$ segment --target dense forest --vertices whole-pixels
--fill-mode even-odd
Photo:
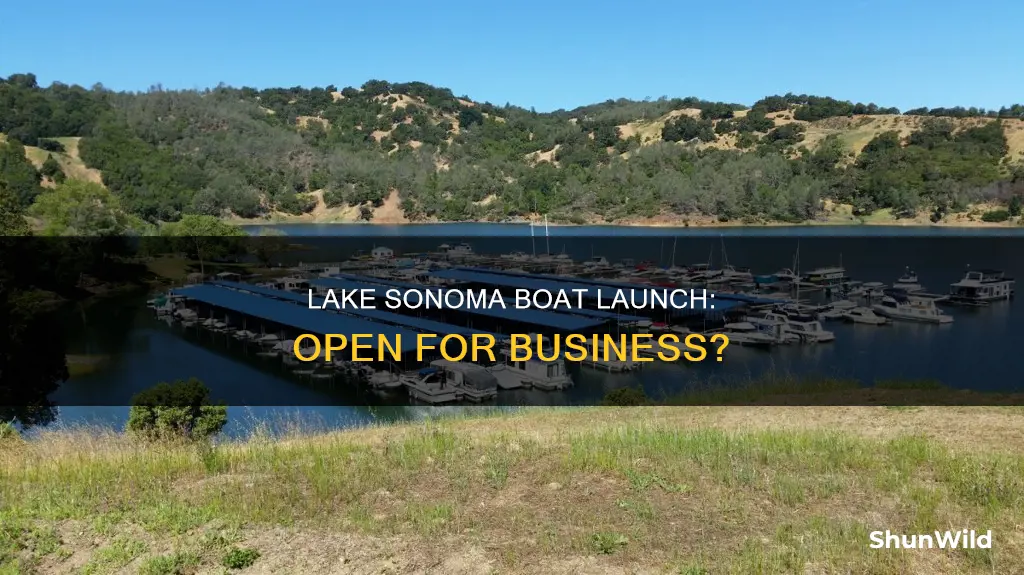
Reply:
[[[936,220],[980,202],[1003,205],[1003,216],[1018,216],[1024,185],[1021,157],[1011,154],[1004,125],[1024,119],[1024,106],[1017,104],[995,111],[972,108],[919,109],[907,111],[810,95],[769,96],[749,106],[690,98],[636,101],[623,99],[546,114],[508,104],[479,103],[422,82],[392,83],[372,79],[358,88],[338,87],[254,89],[222,86],[202,91],[172,91],[156,86],[144,93],[117,93],[98,86],[39,85],[32,73],[0,78],[0,178],[10,202],[27,214],[58,223],[53,234],[142,230],[157,223],[178,221],[187,215],[265,217],[273,213],[304,214],[318,207],[355,206],[365,220],[396,190],[408,220],[504,220],[547,213],[553,221],[611,221],[662,216],[715,218],[720,221],[805,221],[822,217],[826,200],[851,206],[855,215],[887,209],[901,218],[926,213]],[[845,120],[853,131],[870,117],[910,118],[917,118],[912,130],[881,129],[854,151],[840,129],[812,139],[812,130]],[[76,139],[78,160],[102,174],[102,184],[75,182],[58,163],[69,137]],[[45,161],[32,163],[26,150],[45,155]]]

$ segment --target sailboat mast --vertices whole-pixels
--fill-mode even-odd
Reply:
[[[545,228],[546,250],[546,255],[551,255],[550,244],[550,240],[548,226],[548,218],[545,213]]]

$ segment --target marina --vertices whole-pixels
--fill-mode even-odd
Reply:
[[[590,365],[577,361],[513,363],[496,344],[494,361],[479,362],[498,379],[497,395],[481,403],[501,405],[592,405],[617,388],[642,386],[652,398],[711,385],[739,385],[763,378],[841,378],[871,384],[882,379],[932,380],[956,387],[999,389],[1014,383],[1009,343],[1016,340],[1024,318],[1012,300],[993,300],[984,305],[966,305],[948,301],[949,290],[967,274],[965,270],[1002,269],[1005,279],[1024,273],[1017,265],[1015,239],[945,238],[823,238],[802,245],[795,239],[771,236],[728,239],[730,260],[750,266],[755,281],[720,282],[711,289],[729,308],[673,317],[648,311],[625,314],[591,308],[531,310],[560,317],[604,322],[580,332],[729,335],[730,343],[722,362],[715,361],[712,347],[708,361],[643,362],[636,365]],[[430,254],[447,238],[380,237],[354,240],[348,254],[334,248],[345,239],[298,236],[294,240],[324,247],[297,253],[271,277],[243,273],[232,275],[214,267],[206,279],[193,273],[188,284],[149,296],[150,301],[120,300],[65,315],[69,353],[111,356],[103,371],[75,375],[52,396],[62,407],[60,418],[74,420],[106,410],[94,405],[125,405],[136,390],[163,381],[197,376],[211,387],[211,392],[245,412],[303,406],[300,411],[318,419],[354,419],[426,402],[411,398],[400,377],[427,368],[436,355],[396,363],[390,356],[383,362],[301,362],[285,353],[299,332],[318,330],[306,322],[330,318],[320,329],[354,334],[352,321],[369,322],[378,333],[401,334],[413,342],[420,333],[488,333],[498,337],[512,333],[553,334],[557,328],[459,310],[357,310],[392,315],[353,314],[350,310],[308,309],[308,291],[321,279],[342,279],[363,287],[411,289],[462,289],[475,284],[437,278],[434,273],[454,270],[501,283],[530,281],[532,274],[515,270],[527,264],[509,257],[520,238],[466,238],[474,255],[452,263]],[[539,285],[556,288],[633,287],[638,289],[666,287],[721,268],[713,262],[693,265],[671,264],[672,238],[608,239],[596,249],[612,266],[601,275],[578,276],[596,238],[554,240],[550,242],[571,256],[556,258],[563,274],[537,271]],[[925,290],[914,295],[930,300],[954,321],[934,324],[884,316],[873,311],[910,264]],[[845,290],[826,295],[825,290],[806,289],[791,254],[799,249],[805,262],[842,262],[850,280]],[[243,319],[239,313],[188,300],[180,290],[193,287],[213,288],[234,296],[248,294],[244,306],[267,317]],[[701,237],[698,229],[677,261],[698,261],[721,243],[720,237]],[[793,323],[815,321],[835,338],[814,343],[793,338]],[[783,315],[792,326],[753,325],[749,320],[770,313]],[[394,257],[377,261],[369,256],[372,246],[388,246]],[[300,318],[289,327],[274,323],[274,317]],[[252,297],[275,301],[271,309],[253,302]],[[474,405],[463,396],[449,405]]]
[[[258,349],[256,356],[278,359],[296,375],[339,385],[366,387],[379,395],[405,394],[412,403],[480,403],[525,390],[562,392],[576,386],[575,378],[562,348],[542,348],[543,355],[522,359],[511,356],[509,335],[526,332],[547,338],[560,335],[647,334],[656,340],[659,334],[726,334],[737,347],[772,352],[778,348],[843,345],[842,338],[824,323],[868,329],[902,323],[950,325],[955,318],[939,306],[964,305],[980,306],[1012,298],[1014,281],[996,270],[967,271],[961,281],[951,283],[948,295],[928,293],[910,267],[893,283],[855,281],[843,266],[819,267],[801,275],[798,251],[793,266],[765,276],[727,263],[716,269],[710,264],[660,266],[628,257],[613,265],[604,255],[577,262],[568,257],[531,256],[523,252],[484,254],[465,241],[429,252],[406,254],[386,246],[376,246],[369,256],[358,254],[343,262],[305,264],[287,270],[288,277],[261,281],[223,273],[171,291],[149,305],[163,321],[225,335]],[[656,343],[652,348],[616,350],[617,356],[587,356],[576,366],[621,377],[651,365],[637,357],[657,358],[662,346]],[[329,334],[365,334],[371,343],[361,343],[365,356],[325,357],[327,345],[301,349],[303,359],[294,357],[295,338],[304,333],[325,337]],[[493,353],[468,357],[464,348],[415,353],[417,337],[486,337],[495,343]],[[686,290],[707,292],[707,307],[679,306],[664,309],[637,304],[659,290]],[[611,311],[602,305],[602,289],[634,303],[627,314]],[[540,292],[573,292],[577,301],[537,301]],[[546,266],[556,261],[560,273],[522,271],[525,264],[539,260]],[[455,355],[465,370],[440,363]],[[478,304],[467,304],[474,289],[479,291]]]

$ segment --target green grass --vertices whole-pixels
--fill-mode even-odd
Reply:
[[[530,572],[535,561],[585,556],[620,566],[683,573],[869,572],[873,573],[1014,572],[1024,568],[1024,548],[1007,537],[1024,521],[1024,454],[983,450],[964,452],[935,439],[905,432],[883,439],[830,429],[726,429],[704,425],[684,427],[644,414],[651,407],[554,411],[450,420],[275,441],[264,438],[199,450],[185,446],[142,446],[122,436],[54,435],[0,449],[0,564],[28,569],[80,550],[81,540],[105,542],[89,552],[81,573],[105,573],[128,567],[149,574],[187,573],[195,569],[241,568],[323,552],[324,537],[356,537],[388,561],[420,556],[449,557],[485,548],[500,573]],[[868,549],[867,532],[880,528],[909,533],[945,529],[952,525],[994,530],[996,543],[990,553],[934,550],[931,555]],[[917,417],[919,412],[874,411],[884,418]],[[277,549],[284,533],[299,533],[298,543]],[[705,408],[656,408],[667,414]]]

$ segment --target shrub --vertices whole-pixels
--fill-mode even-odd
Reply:
[[[1010,217],[1010,212],[1005,209],[995,210],[989,211],[983,214],[981,219],[985,222],[1006,222]]]
[[[253,565],[260,556],[260,554],[257,550],[249,548],[233,548],[225,554],[223,561],[223,565],[231,569],[243,569]]]
[[[193,378],[186,381],[180,380],[173,383],[161,383],[148,390],[141,392],[134,397],[127,426],[129,432],[154,440],[166,440],[175,439],[196,440],[208,438],[220,432],[227,423],[227,406],[211,404],[209,397],[209,389],[198,379]]]
[[[635,388],[622,388],[611,391],[606,395],[602,401],[602,405],[611,406],[635,406],[644,405],[649,403],[649,399],[642,388],[638,386]]]

